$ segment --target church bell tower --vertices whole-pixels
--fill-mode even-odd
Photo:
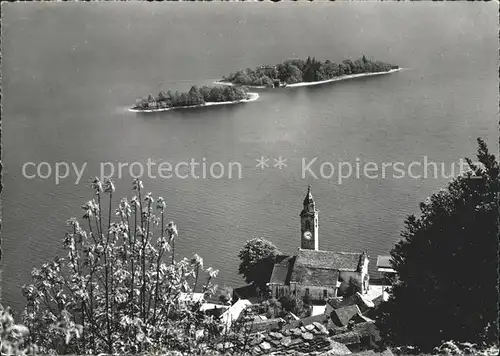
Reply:
[[[309,184],[307,193],[305,198],[303,202],[303,208],[300,214],[301,224],[301,248],[304,249],[315,250],[319,250],[318,222],[318,212],[315,207],[315,203],[313,197],[311,193],[311,187]]]

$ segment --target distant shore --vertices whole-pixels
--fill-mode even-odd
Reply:
[[[289,88],[310,86],[319,85],[333,82],[372,76],[389,74],[401,71],[404,68],[398,68],[396,69],[392,69],[388,71],[363,73],[346,75],[339,76],[331,79],[321,81],[309,82],[303,82],[283,85],[281,88]],[[264,89],[268,88],[273,89],[273,87],[259,86],[244,85],[234,84],[235,83],[220,81],[220,80],[213,83],[218,85],[239,86],[243,86],[254,89]]]
[[[234,105],[234,104],[250,102],[255,101],[260,97],[258,93],[249,93],[248,94],[251,98],[236,101],[214,102],[207,102],[203,104],[199,105],[182,106],[165,108],[151,109],[139,109],[131,108],[127,111],[133,112],[137,112],[141,113],[145,112],[147,113],[156,112],[160,112],[174,110],[182,109],[197,108],[207,107],[221,105]]]

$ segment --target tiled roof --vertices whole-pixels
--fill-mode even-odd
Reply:
[[[384,297],[385,296],[381,295],[372,300],[372,302],[374,305],[374,307],[378,307],[380,304],[384,302]]]
[[[248,299],[258,297],[258,294],[255,285],[251,284],[249,285],[248,285],[233,289],[233,292],[238,298],[243,299]]]
[[[352,354],[352,356],[375,356],[379,355],[374,351],[372,350],[365,350],[367,351],[362,351]]]
[[[283,330],[288,330],[300,327],[300,326],[304,326],[303,325],[301,321],[303,319],[298,319],[300,320],[290,320],[283,326]]]
[[[344,333],[335,335],[331,337],[332,340],[346,345],[360,344],[361,343],[361,339],[359,333],[351,331]]]
[[[334,309],[338,309],[347,306],[353,305],[357,305],[362,313],[370,308],[374,308],[374,303],[366,298],[358,292],[348,297],[340,298],[332,298],[327,301],[328,305],[329,305]]]
[[[356,253],[321,251],[299,249],[297,256],[278,256],[271,275],[270,282],[278,284],[287,285],[291,282],[295,282],[302,285],[321,286],[336,286],[338,281],[339,271],[357,271],[361,255],[362,254]]]
[[[297,320],[293,320],[289,321],[284,325],[283,326],[283,330],[288,330],[296,328],[300,328],[301,326],[305,326],[318,323],[324,325],[328,330],[328,322],[330,321],[330,317],[325,314],[319,314],[321,315],[312,316],[304,318]]]
[[[319,356],[332,356],[343,355],[343,356],[352,354],[351,353],[351,352],[346,345],[343,344],[332,340],[330,340],[330,343],[331,349],[325,352],[320,354]]]
[[[329,286],[336,287],[339,275],[339,271],[330,269],[316,268],[308,267],[296,262],[294,266],[290,280],[299,284],[305,285],[316,286]]]
[[[331,339],[346,345],[364,344],[368,347],[376,347],[380,346],[381,337],[378,329],[373,322],[365,322],[363,323],[355,324],[351,330],[342,332],[331,336]]]
[[[352,329],[352,331],[357,332],[359,333],[361,337],[369,337],[375,342],[379,342],[382,340],[379,329],[378,329],[374,323],[375,322],[363,322],[361,323],[355,324]]]
[[[394,356],[394,355],[390,349],[387,349],[381,352],[377,352],[373,350],[369,350],[361,351],[354,353],[350,354],[350,356]]]
[[[318,315],[312,316],[304,318],[300,320],[301,324],[305,326],[316,322],[322,323],[322,324],[327,322],[329,319],[328,315],[324,314],[320,314]]]
[[[346,299],[348,299],[349,298],[336,297],[335,298],[331,298],[327,300],[327,304],[333,308],[334,309],[338,309],[346,305]]]
[[[325,269],[329,269],[345,271],[357,271],[360,263],[361,253],[341,252],[336,252],[317,250],[299,249],[296,263],[306,267]]]
[[[269,332],[274,330],[278,330],[280,327],[280,323],[281,325],[285,324],[285,320],[281,318],[272,318],[274,319],[270,319],[259,321],[255,321],[248,324],[247,325],[251,333],[258,332]]]
[[[391,350],[387,348],[388,349],[386,349],[379,354],[382,356],[394,356],[394,355]]]
[[[291,268],[295,259],[295,256],[289,256],[281,255],[276,257],[276,260],[269,283],[285,284],[289,284]]]
[[[280,318],[271,320],[278,323],[271,329],[262,329],[258,332],[252,331],[247,340],[240,334],[228,335],[226,343],[218,344],[217,349],[226,351],[233,355],[248,354],[255,356],[268,355],[274,355],[278,356],[312,354],[319,356],[332,356],[353,354],[346,345],[357,345],[364,344],[369,336],[371,341],[380,341],[378,331],[373,323],[361,323],[353,325],[352,330],[348,330],[344,327],[336,329],[338,333],[332,334],[323,321],[313,321],[313,318],[307,318],[287,324],[279,326],[284,320]],[[392,356],[389,350],[386,354],[372,351],[363,351],[357,356]],[[376,347],[371,344],[364,345]]]
[[[361,313],[358,306],[356,305],[352,305],[343,307],[334,310],[331,315],[333,322],[338,326],[346,326],[353,317],[357,315],[361,315]]]
[[[315,352],[319,353],[334,349],[339,351],[337,355],[350,353],[349,349],[345,346],[328,338],[328,332],[325,327],[318,323],[309,324],[309,325],[287,330],[275,331],[264,333],[258,333],[250,335],[250,338],[247,343],[247,348],[252,355],[264,355],[268,354],[279,355],[287,355],[299,353],[306,353]],[[236,339],[224,344],[219,344],[218,349],[228,349],[234,354],[243,354],[244,345],[244,341],[240,339]]]

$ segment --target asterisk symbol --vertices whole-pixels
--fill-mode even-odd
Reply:
[[[279,156],[278,159],[275,159],[273,158],[276,163],[275,162],[274,167],[278,167],[281,171],[282,167],[286,167],[288,166],[284,163],[288,160],[286,158],[282,158],[282,156]]]
[[[256,166],[256,168],[261,168],[263,170],[264,168],[268,168],[270,166],[266,162],[270,160],[264,157],[265,156],[261,156],[261,158],[255,160],[259,163]]]

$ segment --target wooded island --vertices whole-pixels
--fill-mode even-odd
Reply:
[[[264,65],[254,69],[249,68],[232,73],[222,79],[220,83],[258,87],[266,87],[268,88],[288,86],[301,83],[322,82],[332,80],[346,76],[364,74],[368,75],[376,73],[381,73],[399,70],[399,66],[384,62],[371,60],[367,59],[364,55],[360,59],[353,61],[349,59],[339,64],[327,60],[323,62],[310,57],[306,60],[296,59],[290,59],[274,66]]]
[[[173,92],[170,90],[166,91],[160,91],[156,97],[151,94],[146,98],[139,99],[136,105],[130,111],[164,111],[179,108],[184,108],[217,105],[231,104],[256,100],[259,94],[248,92],[247,88],[243,87],[212,87],[204,86],[200,88],[196,86],[192,86],[189,92],[181,92],[177,91]]]

